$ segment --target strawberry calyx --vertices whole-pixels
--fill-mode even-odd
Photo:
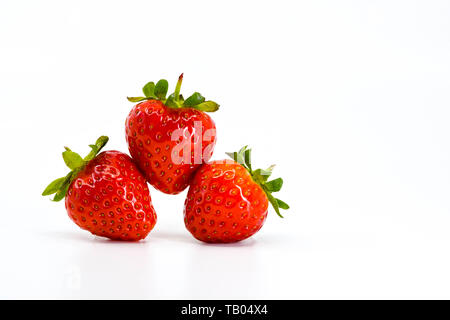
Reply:
[[[88,146],[92,149],[86,157],[82,158],[78,153],[74,152],[67,147],[65,147],[65,150],[62,154],[64,161],[68,167],[71,171],[65,176],[57,179],[51,182],[45,189],[42,194],[44,196],[55,194],[55,195],[52,201],[60,201],[65,197],[69,187],[72,182],[80,171],[86,166],[89,161],[93,160],[104,146],[105,146],[109,139],[107,136],[102,136],[97,139],[96,143]]]
[[[259,184],[267,196],[269,201],[279,217],[283,218],[280,212],[280,209],[286,210],[289,209],[289,205],[280,199],[276,198],[272,195],[273,192],[277,192],[281,190],[283,183],[283,179],[279,178],[272,180],[268,181],[271,174],[275,165],[270,166],[268,169],[259,169],[253,170],[251,164],[251,150],[246,145],[237,152],[226,153],[228,156],[241,165],[249,172],[253,180],[258,184]]]
[[[195,92],[185,100],[180,93],[180,91],[183,78],[183,74],[181,74],[178,79],[174,93],[173,93],[166,97],[168,90],[168,81],[164,79],[159,80],[156,84],[152,82],[147,83],[142,90],[145,96],[131,97],[126,98],[131,102],[139,102],[149,100],[158,100],[168,107],[177,109],[184,108],[191,108],[206,112],[216,112],[219,108],[219,104],[210,100],[206,100],[199,92]]]

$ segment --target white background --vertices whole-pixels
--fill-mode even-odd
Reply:
[[[42,1],[2,1],[0,5],[0,135],[2,151],[0,162],[0,298],[222,298],[312,299],[317,298],[450,298],[450,148],[450,1]],[[208,245],[198,242],[185,230],[182,216],[185,193],[173,197],[150,189],[159,222],[144,242],[134,243],[111,242],[77,228],[66,215],[63,202],[55,203],[39,195],[48,182],[67,173],[61,155],[65,145],[83,154],[101,133],[110,136],[107,148],[127,152],[123,124],[132,105],[124,97],[139,94],[144,83],[166,77],[173,87],[180,72],[186,74],[182,90],[186,96],[196,90],[221,104],[221,109],[212,116],[217,124],[218,141],[214,159],[222,159],[225,151],[236,150],[246,143],[252,147],[254,166],[265,167],[276,162],[275,176],[282,176],[286,182],[279,196],[292,206],[282,220],[272,211],[263,229],[251,239],[232,245]]]

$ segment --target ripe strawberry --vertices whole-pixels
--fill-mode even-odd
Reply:
[[[48,195],[55,194],[53,201],[61,201],[65,196],[65,204],[69,217],[81,228],[89,231],[93,234],[116,240],[138,241],[145,238],[155,225],[157,217],[152,204],[149,190],[144,177],[139,171],[129,156],[118,151],[107,151],[97,154],[108,141],[108,137],[101,136],[94,145],[90,145],[92,151],[83,159],[76,153],[67,148],[63,153],[64,161],[71,170],[69,174],[50,183],[41,195]]]
[[[216,140],[215,123],[205,112],[213,112],[219,109],[219,105],[212,101],[206,101],[200,93],[196,92],[185,101],[180,93],[180,89],[183,77],[183,73],[179,78],[174,94],[166,98],[168,84],[166,80],[161,80],[155,85],[152,81],[143,87],[144,97],[127,98],[132,102],[144,101],[134,106],[126,119],[126,137],[131,155],[151,185],[163,192],[169,194],[176,194],[184,190],[188,185],[192,175],[197,168],[211,158]]]
[[[203,165],[196,173],[193,179],[185,202],[184,213],[184,219],[186,227],[197,240],[214,243],[221,242],[236,242],[247,238],[259,231],[265,221],[268,211],[268,203],[270,202],[278,215],[282,217],[278,209],[288,209],[289,207],[286,203],[273,197],[271,193],[279,191],[283,183],[282,179],[278,178],[271,181],[267,181],[271,173],[273,166],[266,170],[259,169],[252,170],[250,160],[251,150],[244,147],[238,152],[226,153],[236,161],[229,160],[215,161]]]

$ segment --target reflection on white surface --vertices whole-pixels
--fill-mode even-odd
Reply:
[[[70,228],[65,232],[40,231],[15,241],[14,251],[8,245],[3,247],[0,297],[4,298],[119,299],[221,299],[258,298],[262,299],[297,298],[413,298],[446,296],[450,281],[448,271],[450,260],[443,252],[450,237],[441,233],[430,237],[420,232],[421,224],[410,224],[405,229],[404,222],[386,219],[375,225],[377,232],[369,229],[370,222],[360,218],[356,223],[368,229],[358,231],[346,229],[345,224],[357,218],[342,215],[339,223],[324,220],[319,217],[304,220],[309,227],[285,227],[286,235],[268,231],[246,241],[232,245],[210,245],[199,242],[182,229],[155,230],[145,241],[134,243],[116,242],[95,237],[84,231]],[[3,236],[9,232],[3,229]]]
[[[112,241],[92,236],[86,232],[74,230],[73,232],[39,232],[34,237],[34,242],[22,238],[21,245],[28,248],[29,254],[6,264],[7,270],[14,275],[19,275],[17,268],[25,269],[15,280],[7,276],[8,272],[4,271],[1,276],[4,288],[8,285],[10,292],[1,291],[2,297],[13,298],[130,298],[211,297],[235,289],[242,290],[249,285],[257,290],[260,277],[258,254],[252,249],[255,243],[253,239],[233,245],[206,245],[195,240],[188,234],[155,233],[145,241],[133,243]],[[244,288],[239,288],[239,283],[245,283]],[[33,244],[39,244],[37,251]],[[31,265],[25,261],[32,261]]]

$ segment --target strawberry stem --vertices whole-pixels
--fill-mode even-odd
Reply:
[[[175,101],[179,101],[180,91],[183,78],[183,72],[179,77],[177,82],[174,94],[174,99]]]

